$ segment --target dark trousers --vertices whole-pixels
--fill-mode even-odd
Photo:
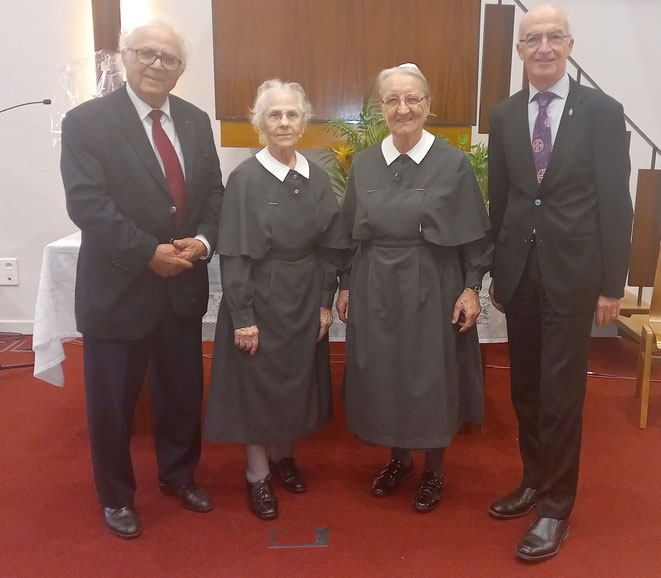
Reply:
[[[97,491],[102,505],[115,508],[133,504],[136,486],[130,453],[131,432],[138,395],[148,367],[150,372],[150,388],[154,421],[154,438],[159,480],[177,487],[193,481],[194,471],[199,461],[201,442],[201,410],[203,390],[201,319],[181,320],[171,315],[162,321],[154,334],[144,339],[130,341],[101,339],[87,335],[83,335],[86,398],[93,467]]]
[[[540,490],[536,511],[540,516],[564,519],[569,517],[575,500],[578,481],[582,428],[582,413],[586,387],[589,347],[593,315],[592,310],[572,315],[562,315],[553,310],[548,300],[538,266],[536,247],[532,244],[525,271],[512,299],[506,308],[511,370],[511,392],[513,404],[519,423],[519,443],[523,466],[523,485]]]

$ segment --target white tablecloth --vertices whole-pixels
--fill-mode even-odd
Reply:
[[[59,387],[64,385],[62,363],[65,358],[63,343],[81,336],[76,330],[74,310],[74,293],[77,259],[81,240],[79,231],[45,246],[43,254],[42,265],[36,302],[33,335],[33,349],[35,353],[34,376]],[[504,316],[492,307],[487,291],[490,281],[487,275],[484,281],[484,287],[480,297],[483,312],[478,319],[478,331],[481,343],[507,341]],[[222,292],[218,258],[215,254],[209,266],[210,295],[207,314],[203,317],[203,341],[213,341],[217,314]],[[335,321],[329,331],[331,341],[345,341],[345,325],[338,320],[334,310]]]
[[[74,290],[77,260],[80,244],[80,231],[47,245],[44,249],[35,309],[33,333],[33,349],[35,353],[34,376],[55,385],[63,386],[64,382],[62,368],[62,363],[65,357],[62,343],[80,336],[76,329],[74,313]]]

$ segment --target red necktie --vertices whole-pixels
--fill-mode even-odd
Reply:
[[[176,215],[177,225],[178,227],[182,224],[186,203],[186,185],[180,163],[174,147],[172,143],[162,127],[160,119],[163,113],[161,110],[152,110],[149,114],[152,120],[152,137],[163,163],[164,171],[176,209]]]

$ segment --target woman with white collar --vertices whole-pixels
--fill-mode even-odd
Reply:
[[[246,485],[251,511],[264,520],[278,516],[278,502],[270,482],[272,472],[287,490],[298,494],[307,490],[306,480],[294,461],[294,442],[319,430],[332,416],[332,399],[327,331],[332,322],[331,306],[337,286],[337,272],[350,241],[344,230],[337,201],[327,174],[295,150],[312,112],[301,85],[273,79],[260,85],[252,112],[252,123],[266,147],[237,167],[229,177],[222,206],[218,240],[223,294],[219,312],[204,429],[205,439],[244,443],[247,461]]]
[[[381,71],[376,83],[383,115],[392,134],[381,143],[358,153],[353,161],[342,210],[347,230],[351,233],[356,249],[350,271],[342,276],[337,308],[341,319],[348,322],[345,388],[348,428],[367,443],[391,447],[390,461],[373,482],[372,494],[380,498],[392,494],[413,472],[412,450],[425,451],[425,465],[413,504],[416,511],[429,512],[440,504],[443,481],[444,450],[463,423],[480,423],[483,412],[483,384],[478,340],[475,322],[480,311],[479,292],[482,278],[491,265],[493,247],[488,238],[489,222],[471,165],[465,153],[422,129],[431,107],[428,82],[417,67],[409,64]]]

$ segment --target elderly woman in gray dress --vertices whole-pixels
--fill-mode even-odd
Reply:
[[[252,512],[262,519],[272,519],[278,516],[278,502],[271,485],[271,472],[289,492],[305,492],[308,485],[294,458],[294,441],[316,432],[330,419],[332,408],[328,331],[332,321],[331,307],[336,289],[339,260],[351,244],[340,217],[338,204],[327,174],[295,150],[311,114],[311,107],[300,84],[268,80],[259,87],[251,119],[265,148],[236,168],[229,177],[222,206],[219,239],[223,293],[219,312],[204,430],[206,439],[244,443],[247,462],[247,495]]]
[[[479,292],[483,276],[489,270],[494,249],[488,237],[489,222],[475,177],[466,154],[422,129],[431,106],[428,83],[418,68],[411,64],[381,71],[376,82],[383,115],[392,134],[381,143],[358,153],[353,162],[341,213],[356,247],[350,271],[343,276],[336,306],[341,319],[347,322],[347,362],[344,385],[349,430],[368,443],[391,447],[390,461],[374,480],[371,493],[379,498],[393,494],[414,470],[411,450],[425,451],[424,468],[413,504],[416,511],[429,512],[440,504],[443,481],[444,450],[463,423],[480,422],[483,414],[483,383],[478,339],[475,324],[480,311]]]

